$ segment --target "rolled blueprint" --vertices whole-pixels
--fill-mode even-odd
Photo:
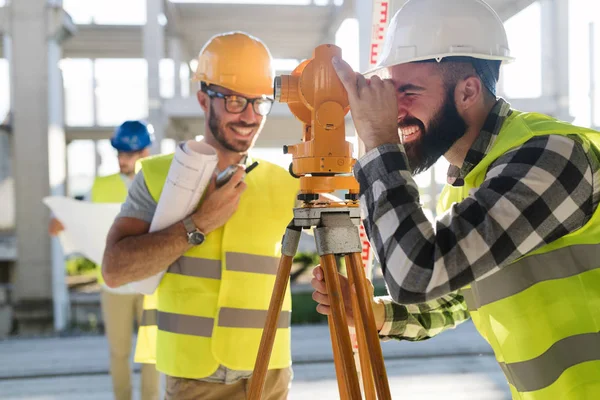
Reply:
[[[215,149],[203,141],[190,140],[178,144],[161,196],[158,202],[156,211],[150,226],[150,232],[161,230],[183,219],[195,211],[203,193],[208,185],[217,165],[218,158]],[[151,277],[130,284],[135,291],[148,295],[154,293],[168,267],[165,265],[165,270]]]

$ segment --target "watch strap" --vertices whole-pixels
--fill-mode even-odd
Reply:
[[[192,218],[191,217],[190,215],[183,220],[183,223],[187,233],[190,234],[194,232],[199,231]]]

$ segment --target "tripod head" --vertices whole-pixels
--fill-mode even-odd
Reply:
[[[345,116],[349,110],[349,104],[347,94],[333,67],[331,60],[335,56],[341,58],[341,49],[335,45],[326,44],[316,47],[312,58],[304,61],[289,75],[276,76],[274,84],[274,96],[277,101],[287,103],[290,110],[303,125],[302,143],[284,146],[284,154],[292,154],[293,160],[289,169],[291,174],[300,179],[301,193],[298,198],[306,203],[317,199],[320,193],[331,193],[337,190],[348,190],[345,206],[358,205],[359,184],[352,175],[352,169],[356,161],[352,156],[352,144],[345,139]]]

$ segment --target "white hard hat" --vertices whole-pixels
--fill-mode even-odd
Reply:
[[[433,59],[440,61],[445,57],[464,56],[487,60],[510,61],[514,60],[510,55],[507,37],[502,21],[492,8],[482,0],[409,0],[393,17],[388,28],[381,55],[374,69],[367,73],[373,73],[380,69],[410,62]]]

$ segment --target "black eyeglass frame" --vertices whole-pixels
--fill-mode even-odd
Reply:
[[[258,115],[262,116],[266,116],[270,114],[274,100],[266,96],[259,97],[255,98],[248,98],[243,96],[237,95],[226,95],[211,89],[205,83],[201,83],[201,90],[205,93],[211,98],[218,98],[223,99],[226,111],[232,114],[240,114],[244,112],[247,108],[248,104],[252,104],[253,111]],[[231,111],[229,103],[230,103],[229,99],[237,100],[242,99],[245,101],[245,104],[240,111]],[[257,101],[265,101],[261,104],[269,104],[269,110],[265,113],[261,113],[260,109],[261,103],[257,103]]]

